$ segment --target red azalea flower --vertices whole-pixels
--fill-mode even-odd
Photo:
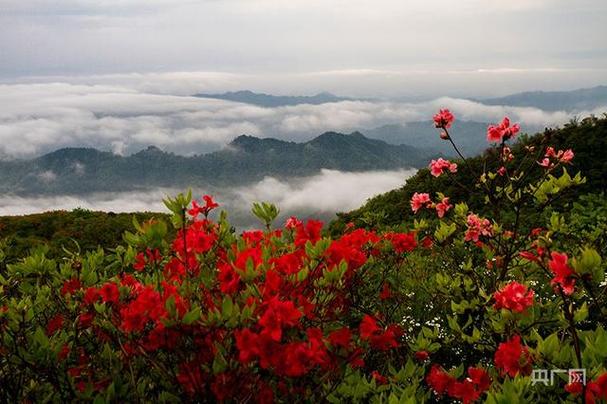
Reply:
[[[438,177],[446,171],[453,173],[457,173],[457,164],[449,161],[442,158],[438,158],[437,160],[431,160],[429,167],[431,173],[434,177]]]
[[[68,357],[71,350],[69,346],[67,344],[63,344],[57,356],[57,357],[60,362],[65,360]]]
[[[489,375],[486,370],[479,367],[468,367],[468,374],[470,379],[477,387],[481,392],[488,390],[491,384],[491,379]]]
[[[467,216],[467,224],[468,228],[465,233],[465,241],[471,241],[478,242],[481,236],[492,236],[493,232],[491,224],[488,219],[481,218],[475,214],[472,213]]]
[[[573,382],[575,383],[570,383],[566,385],[564,389],[569,393],[573,395],[577,395],[583,392],[584,388],[583,384],[580,382]]]
[[[303,225],[303,224],[297,217],[293,216],[291,216],[286,220],[285,227],[287,229],[291,229],[291,230]]]
[[[179,365],[179,371],[177,374],[177,380],[185,392],[189,395],[194,395],[202,390],[205,385],[206,380],[201,369],[200,365],[194,362],[190,362],[188,363],[184,363]]]
[[[133,264],[133,268],[138,271],[143,271],[145,267],[146,263],[145,255],[141,252],[136,255],[135,259],[135,263]]]
[[[63,327],[64,322],[64,318],[61,314],[57,314],[52,318],[49,321],[46,328],[46,332],[49,336],[54,334]]]
[[[89,312],[86,312],[81,314],[78,318],[79,324],[82,328],[86,328],[90,327],[95,316],[94,314]]]
[[[412,197],[410,203],[413,212],[416,213],[420,209],[424,207],[430,207],[432,204],[430,197],[428,193],[417,193],[416,191]]]
[[[280,341],[283,328],[296,326],[302,316],[302,312],[298,309],[292,301],[280,301],[276,296],[268,302],[268,306],[266,310],[259,320],[259,325],[263,327],[262,333],[270,336],[275,341]]]
[[[350,346],[352,334],[349,328],[344,327],[337,330],[333,331],[329,334],[328,339],[331,345],[335,347],[342,347],[348,349]]]
[[[454,206],[450,204],[449,203],[449,197],[444,197],[441,201],[435,205],[436,210],[439,218],[443,218],[447,211],[448,211]]]
[[[520,126],[517,124],[510,126],[510,121],[508,117],[504,117],[502,121],[499,125],[490,125],[487,130],[487,140],[490,142],[495,142],[499,143],[507,140],[515,136],[520,130]]]
[[[389,283],[385,282],[384,283],[382,289],[379,294],[379,296],[381,300],[385,300],[389,299],[392,295]]]
[[[442,395],[447,392],[451,385],[456,382],[456,379],[448,373],[443,370],[438,364],[434,364],[426,377],[426,382],[438,395]]]
[[[414,355],[415,359],[421,362],[425,361],[429,358],[429,354],[427,351],[421,350],[423,351],[416,351]]]
[[[539,262],[539,257],[534,254],[533,252],[529,251],[522,251],[518,253],[521,257],[529,261],[535,262]]]
[[[455,119],[454,115],[447,109],[440,109],[438,113],[434,115],[433,119],[435,124],[435,128],[441,128],[446,129],[450,128],[452,124]]]
[[[372,378],[375,380],[377,384],[383,385],[388,384],[388,379],[376,370],[371,373]]]
[[[517,282],[511,282],[500,290],[494,293],[494,298],[496,302],[494,306],[497,309],[505,308],[514,312],[521,313],[525,311],[529,307],[533,305],[534,291],[529,289],[524,285]]]
[[[603,399],[607,401],[607,373],[604,373],[598,377],[594,382],[597,387],[598,396]]]
[[[422,246],[427,249],[431,248],[433,245],[433,241],[432,237],[428,236],[427,236],[422,239]]]
[[[549,268],[554,275],[554,277],[551,282],[552,285],[557,285],[561,287],[564,294],[571,295],[574,291],[575,281],[575,271],[567,264],[568,258],[567,254],[554,251],[551,254],[551,258],[548,264]]]
[[[549,160],[551,158],[556,160],[561,163],[570,164],[574,156],[574,154],[571,149],[555,151],[553,147],[547,147],[544,160]]]
[[[595,380],[588,383],[587,382],[585,396],[586,403],[590,404],[594,404],[597,399],[607,400],[607,373],[604,373]]]
[[[359,327],[359,331],[360,337],[364,339],[368,339],[375,334],[381,330],[376,321],[371,315],[364,315]]]
[[[90,287],[86,289],[83,299],[83,303],[86,305],[91,305],[95,303],[100,299],[100,295],[98,289],[94,287]]]
[[[302,258],[304,257],[298,251],[293,253],[288,253],[276,258],[272,258],[271,261],[275,266],[279,273],[285,274],[289,275],[298,273],[302,267],[303,262]]]
[[[416,236],[415,232],[410,232],[408,233],[389,233],[385,234],[385,238],[390,241],[396,253],[400,254],[413,251],[417,246]]]
[[[187,212],[193,217],[197,217],[200,213],[207,217],[211,210],[212,210],[219,206],[212,198],[213,197],[209,195],[205,195],[202,197],[206,205],[202,206],[198,205],[197,201],[194,200],[192,203],[192,208]]]
[[[507,341],[499,344],[498,348],[495,353],[494,360],[496,368],[500,369],[502,373],[514,377],[520,373],[526,375],[531,373],[532,360],[527,347],[521,345],[521,341],[520,336],[516,335]]]
[[[100,288],[99,293],[101,297],[103,302],[108,303],[118,303],[120,296],[120,292],[118,287],[115,283],[111,282],[107,282]]]
[[[479,399],[482,393],[470,380],[466,379],[460,382],[458,381],[453,382],[449,387],[448,392],[449,396],[461,400],[463,404],[468,404],[474,402]]]
[[[235,333],[236,345],[239,351],[239,362],[247,363],[253,360],[259,356],[259,352],[258,345],[259,335],[254,333],[250,329],[236,330]]]
[[[372,348],[383,351],[398,347],[398,338],[402,336],[403,332],[402,328],[395,324],[389,325],[385,330],[380,327],[375,319],[369,315],[365,315],[362,320],[359,326],[359,334],[362,340],[368,340]]]
[[[65,281],[61,290],[62,295],[73,294],[82,287],[81,283],[78,278],[73,278]]]
[[[314,243],[321,239],[321,233],[323,225],[323,222],[315,220],[308,220],[305,225],[302,223],[296,227],[295,242],[296,246],[305,246],[308,240]]]

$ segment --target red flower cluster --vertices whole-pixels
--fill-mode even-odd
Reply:
[[[498,348],[495,353],[494,358],[495,366],[504,374],[514,377],[519,374],[527,375],[531,373],[532,361],[528,348],[521,345],[521,339],[519,335],[516,335],[507,341],[499,344]]]
[[[413,212],[416,213],[423,208],[436,209],[438,217],[440,218],[444,217],[445,213],[453,207],[449,202],[449,197],[443,197],[440,201],[436,203],[432,202],[428,193],[414,193],[411,199],[410,204]]]
[[[588,404],[594,404],[598,400],[603,400],[607,401],[607,373],[603,373],[598,377],[594,380],[587,383],[585,387],[585,402]],[[584,385],[579,382],[575,382],[565,386],[565,390],[569,393],[575,396],[580,395],[584,390]]]
[[[413,212],[417,214],[418,210],[424,207],[430,207],[432,206],[432,202],[428,193],[417,193],[416,191],[412,197],[410,203]]]
[[[527,308],[533,305],[534,291],[529,289],[524,285],[517,282],[511,282],[500,290],[494,293],[495,305],[493,306],[497,309],[505,308],[514,312],[520,313],[524,312]]]
[[[435,114],[433,118],[436,128],[441,128],[446,129],[450,128],[452,124],[455,119],[454,115],[447,109],[442,109],[436,114]]]
[[[568,260],[568,255],[554,251],[551,254],[551,258],[548,264],[549,268],[554,275],[551,284],[562,289],[563,293],[570,296],[574,291],[576,279],[575,278],[575,271],[567,264]]]
[[[468,368],[468,377],[461,381],[459,381],[441,368],[440,366],[434,364],[426,378],[428,385],[439,395],[446,394],[452,398],[460,400],[465,404],[472,403],[480,399],[483,393],[487,391],[491,385],[491,379],[488,374],[484,369],[477,367],[472,367]]]
[[[471,241],[478,242],[481,235],[482,236],[492,236],[493,232],[491,224],[488,219],[481,218],[475,214],[469,214],[467,218],[467,224],[468,228],[465,233],[465,241]]]
[[[574,156],[573,150],[569,149],[564,151],[560,149],[557,153],[553,147],[547,147],[545,155],[541,162],[539,160],[538,164],[543,167],[549,169],[553,168],[556,165],[555,162],[566,164],[570,164]]]
[[[443,218],[447,211],[449,211],[453,206],[453,205],[449,203],[449,197],[443,197],[441,201],[435,204],[436,211],[439,218]]]
[[[487,130],[487,140],[490,142],[496,142],[500,143],[508,140],[513,137],[519,132],[520,128],[519,124],[515,124],[510,127],[510,121],[508,117],[504,117],[501,123],[497,125],[490,125]]]
[[[205,204],[201,206],[195,201],[192,202],[192,208],[188,212],[191,216],[196,217],[201,214],[206,218],[211,211],[219,206],[213,199],[211,195],[205,195],[202,197]]]
[[[431,174],[435,177],[438,177],[446,171],[453,173],[457,172],[457,164],[449,161],[442,158],[438,158],[437,160],[431,160],[429,166]]]
[[[135,258],[135,263],[133,264],[133,268],[138,271],[144,271],[146,264],[157,264],[161,262],[162,258],[159,250],[157,249],[152,250],[147,247],[145,255],[143,252],[139,252]]]
[[[395,233],[392,232],[384,234],[384,238],[390,241],[395,252],[400,254],[406,252],[410,252],[414,250],[417,246],[416,234],[414,232],[404,233]]]
[[[389,326],[385,329],[381,328],[373,317],[366,314],[363,318],[359,327],[360,336],[362,340],[368,340],[372,348],[383,351],[398,347],[399,345],[398,339],[403,335],[403,331],[401,327],[394,324]]]

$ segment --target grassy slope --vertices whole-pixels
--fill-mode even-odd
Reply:
[[[163,218],[167,216],[160,213],[116,213],[96,212],[79,209],[71,211],[56,211],[29,215],[0,217],[0,238],[6,241],[8,247],[4,249],[7,261],[27,255],[28,250],[45,245],[49,247],[49,257],[63,256],[62,246],[74,252],[77,248],[73,240],[77,240],[82,251],[101,247],[105,249],[116,247],[122,240],[122,236],[125,231],[134,231],[133,218],[137,219],[140,223],[153,217],[158,218]]]

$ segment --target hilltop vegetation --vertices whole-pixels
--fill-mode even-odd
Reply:
[[[474,189],[474,185],[478,179],[476,173],[498,168],[495,164],[496,148],[490,148],[481,155],[467,160],[467,165],[460,163],[459,171],[451,177],[434,178],[427,168],[419,170],[417,174],[407,180],[403,187],[372,198],[360,208],[350,212],[338,214],[338,219],[332,223],[331,228],[339,233],[349,221],[366,228],[392,226],[412,222],[414,218],[409,202],[415,192],[426,192],[432,195],[441,192],[450,196],[452,200],[464,200],[471,208],[484,213],[492,207],[484,205],[483,195],[480,190],[470,193],[468,189]],[[512,147],[515,163],[520,163],[524,155],[523,150],[528,146],[533,146],[542,151],[548,143],[559,149],[575,149],[576,157],[572,166],[567,168],[573,176],[577,172],[583,173],[587,179],[586,183],[564,193],[558,202],[559,206],[576,201],[580,195],[588,193],[599,193],[607,191],[607,159],[603,158],[607,147],[607,117],[601,118],[592,117],[577,121],[572,121],[559,129],[551,129],[533,136],[524,136]],[[454,126],[454,141],[458,142],[457,122]],[[534,212],[532,208],[527,214],[532,215],[550,212]],[[461,187],[455,181],[465,186]],[[539,155],[536,161],[541,159]]]
[[[8,216],[0,217],[0,239],[3,247],[4,261],[11,263],[28,255],[31,250],[42,248],[46,250],[46,256],[50,258],[58,258],[65,254],[64,248],[73,251],[90,251],[99,248],[106,250],[114,248],[121,243],[123,234],[127,231],[135,231],[133,220],[142,222],[155,218],[167,218],[167,215],[159,213],[129,213],[95,212],[82,209],[77,209],[70,211],[57,211],[21,216]]]

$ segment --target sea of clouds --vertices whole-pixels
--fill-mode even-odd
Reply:
[[[346,101],[316,105],[302,105],[268,108],[234,102],[193,97],[194,93],[242,89],[243,78],[224,73],[151,73],[78,77],[32,78],[0,85],[0,159],[30,158],[64,147],[84,146],[107,150],[123,155],[136,152],[150,145],[155,145],[166,151],[189,155],[221,149],[236,137],[243,134],[297,141],[307,141],[326,131],[348,132],[375,128],[390,124],[405,125],[409,122],[429,121],[438,108],[450,108],[460,120],[496,122],[505,115],[524,126],[549,126],[562,124],[573,117],[572,113],[564,111],[548,112],[535,108],[504,106],[491,106],[465,99],[446,97],[416,102],[382,100]],[[348,211],[361,205],[368,198],[400,186],[414,172],[405,170],[352,173],[324,170],[317,175],[285,181],[269,177],[245,187],[228,189],[196,190],[197,194],[212,192],[231,213],[239,228],[253,225],[249,209],[252,201],[267,201],[275,203],[282,209],[282,218],[292,214],[308,217],[331,218],[337,211]],[[93,194],[83,196],[25,197],[10,195],[0,195],[0,215],[24,214],[51,210],[81,208],[116,212],[141,211],[165,211],[162,198],[182,190],[159,189],[148,192]],[[603,110],[577,112],[581,116]]]
[[[414,174],[416,170],[371,171],[367,172],[343,172],[325,169],[313,176],[291,179],[287,181],[268,177],[256,183],[242,187],[210,190],[198,189],[194,190],[195,197],[199,198],[206,193],[212,193],[223,209],[228,211],[232,222],[239,228],[255,227],[256,221],[249,211],[253,202],[267,201],[276,204],[281,210],[280,220],[292,215],[317,218],[328,220],[335,217],[334,212],[351,210],[358,207],[371,197],[398,187],[404,183],[406,179]],[[162,200],[183,191],[175,189],[158,189],[152,191],[140,192],[98,193],[82,196],[55,196],[25,197],[5,194],[0,196],[0,215],[19,215],[57,210],[69,210],[80,208],[98,211],[125,212],[150,211],[157,212],[168,212]]]
[[[219,149],[238,136],[244,134],[298,141],[308,140],[326,131],[350,132],[356,130],[363,131],[385,125],[429,120],[437,108],[450,108],[459,119],[494,123],[506,114],[524,125],[541,126],[559,125],[569,120],[573,114],[565,111],[550,112],[528,107],[490,106],[464,99],[445,97],[421,102],[369,101],[346,101],[317,105],[302,105],[268,108],[226,101],[193,97],[189,95],[201,91],[213,91],[221,82],[230,87],[231,77],[220,73],[200,76],[184,73],[180,75],[176,74],[105,76],[72,79],[72,82],[51,82],[47,81],[0,84],[0,156],[4,159],[33,157],[62,147],[79,146],[93,147],[121,154],[130,154],[150,145],[181,154],[203,153]],[[602,112],[598,110],[578,113],[582,115]]]

